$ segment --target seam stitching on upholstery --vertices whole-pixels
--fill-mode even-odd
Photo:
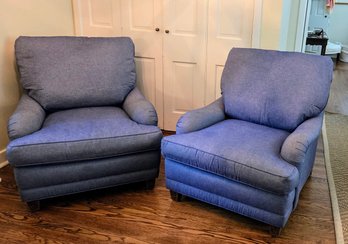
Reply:
[[[43,165],[47,165],[61,163],[67,163],[83,161],[89,160],[100,159],[112,158],[113,157],[126,156],[139,153],[150,152],[159,150],[159,148],[153,148],[151,149],[134,151],[130,153],[123,153],[108,155],[103,156],[99,157],[94,157],[79,159],[73,159],[65,161],[60,161],[62,160],[56,161],[45,162],[39,163],[32,163],[20,165],[13,165],[16,167],[25,167]]]
[[[238,182],[237,183],[245,185],[249,187],[252,187],[259,190],[276,195],[281,196],[291,193],[296,187],[286,192],[280,192],[276,190],[274,190],[262,188],[249,182],[243,182],[239,180],[235,179],[228,178],[225,176],[219,173],[212,172],[205,169],[199,168],[197,166],[189,165],[185,163],[182,163],[174,159],[170,158],[170,160],[176,163],[181,164],[182,164],[187,167],[191,167],[197,170],[203,171],[203,172],[216,175],[230,181]]]
[[[131,181],[124,183],[118,184],[114,184],[109,186],[99,187],[87,190],[83,190],[75,191],[69,193],[57,194],[47,197],[43,197],[36,200],[42,200],[46,199],[51,198],[62,196],[70,195],[87,192],[102,189],[111,188],[113,187],[126,185],[130,184],[137,183],[147,180],[148,179],[141,179],[143,180],[135,181]],[[27,189],[23,189],[23,191],[34,190],[38,189],[51,187],[65,185],[77,183],[78,182],[73,182],[71,183],[66,183],[49,186],[34,188]],[[91,181],[100,179],[114,177],[112,176],[106,176],[108,177],[103,177],[80,181],[78,183],[86,181]],[[145,171],[152,171],[155,169],[150,169],[148,170],[142,170]],[[154,178],[157,179],[158,177],[158,176]],[[130,174],[133,173],[135,172],[131,172]],[[118,176],[120,175],[115,175]]]
[[[205,153],[222,159],[233,162],[236,164],[238,164],[247,167],[251,169],[253,169],[257,171],[263,172],[263,173],[271,175],[285,179],[291,178],[289,177],[284,177],[279,175],[273,174],[269,172],[258,169],[248,165],[243,164],[239,162],[222,157],[215,154],[209,153],[210,152],[205,152],[201,150],[188,146],[183,145],[175,142],[171,142],[167,141],[167,143],[171,143],[176,144],[183,147],[187,147],[191,149]],[[296,167],[288,163],[290,165],[294,167],[292,170],[290,177],[292,174]],[[187,165],[189,165],[188,163]]]
[[[100,138],[88,139],[83,139],[74,141],[56,142],[39,143],[33,144],[21,145],[15,146],[11,146],[14,148],[27,147],[40,145],[55,144],[56,144],[75,143],[91,141],[100,140],[104,140],[120,138],[135,136],[144,135],[152,134],[156,134],[157,133],[161,131],[159,131],[157,132],[153,132],[138,134],[127,135],[111,137]]]
[[[292,212],[293,211],[289,211],[286,215],[281,215],[274,213],[268,211],[263,209],[252,206],[250,207],[260,210],[264,212],[273,214],[277,216],[277,217],[281,217],[283,219],[289,218],[289,217]],[[195,189],[196,189],[200,191],[206,192],[212,195],[216,196],[220,198],[226,199],[230,201],[244,205],[246,205],[246,204],[238,202],[234,200],[206,191],[200,189],[195,187],[191,187]],[[208,201],[197,198],[195,199],[197,199],[203,202],[204,202],[229,210],[229,209],[225,207],[218,203],[212,203]],[[270,224],[269,223],[269,222],[260,217],[255,217],[257,216],[253,215],[252,218],[256,219],[264,223]],[[246,213],[235,210],[231,210],[229,211],[233,211],[247,217],[251,217],[251,215],[249,215]],[[170,180],[177,184],[181,184],[187,186],[187,185],[177,181],[173,180]],[[192,186],[188,186],[190,187]]]

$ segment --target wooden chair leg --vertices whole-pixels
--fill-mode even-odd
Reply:
[[[174,191],[170,190],[171,199],[174,201],[179,202],[181,202],[183,199],[183,195]]]
[[[154,189],[155,185],[156,179],[151,179],[153,180],[149,180],[145,182],[145,186],[146,190],[150,190]]]
[[[282,228],[273,226],[270,226],[270,233],[272,237],[278,237],[280,234],[282,230]]]
[[[27,205],[31,212],[35,212],[40,210],[41,209],[41,205],[39,200],[35,201],[33,201],[27,202]]]

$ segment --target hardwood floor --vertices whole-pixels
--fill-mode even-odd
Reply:
[[[340,62],[336,65],[334,73],[334,78],[331,87],[330,95],[327,107],[326,106],[326,111],[332,113],[338,113],[346,115],[348,115],[348,63]]]
[[[0,176],[3,180],[0,184],[0,243],[105,243],[112,242],[147,243],[335,243],[334,227],[324,161],[322,141],[319,142],[315,165],[312,176],[303,189],[298,206],[279,237],[273,238],[269,235],[267,225],[213,206],[191,199],[186,199],[182,202],[173,202],[170,197],[169,192],[165,187],[163,161],[159,178],[157,181],[154,190],[145,190],[140,184],[52,199],[43,202],[41,211],[33,213],[28,212],[27,205],[20,201],[13,176],[12,169],[8,166],[0,170]]]

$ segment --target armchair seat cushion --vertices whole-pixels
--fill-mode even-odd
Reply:
[[[7,154],[9,162],[17,167],[41,164],[48,164],[105,158],[155,150],[159,150],[162,133],[158,127],[149,125],[142,125],[132,121],[122,109],[117,107],[91,107],[66,110],[53,113],[47,116],[40,130],[31,134],[11,141],[7,149]]]
[[[272,128],[240,120],[230,119],[216,124],[210,127],[194,132],[166,137],[162,141],[162,152],[165,158],[221,176],[259,189],[278,194],[287,194],[294,190],[298,184],[299,178],[299,173],[296,167],[283,160],[280,155],[281,146],[289,134],[287,131]]]

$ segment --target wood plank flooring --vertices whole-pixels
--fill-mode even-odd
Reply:
[[[346,115],[348,115],[348,63],[340,62],[336,65],[334,73],[334,78],[331,86],[330,95],[327,107],[326,106],[326,111],[332,113],[338,113]]]
[[[42,211],[30,213],[25,204],[21,202],[16,187],[11,167],[8,166],[0,170],[1,181],[0,186],[0,243],[107,243],[111,242],[128,243],[335,243],[334,227],[324,161],[322,141],[320,141],[313,173],[302,192],[298,206],[279,237],[273,239],[269,234],[267,225],[213,206],[190,199],[178,203],[171,200],[168,191],[165,187],[163,161],[160,176],[156,183],[154,190],[144,190],[141,184],[135,184],[128,186],[58,198],[44,201]]]

